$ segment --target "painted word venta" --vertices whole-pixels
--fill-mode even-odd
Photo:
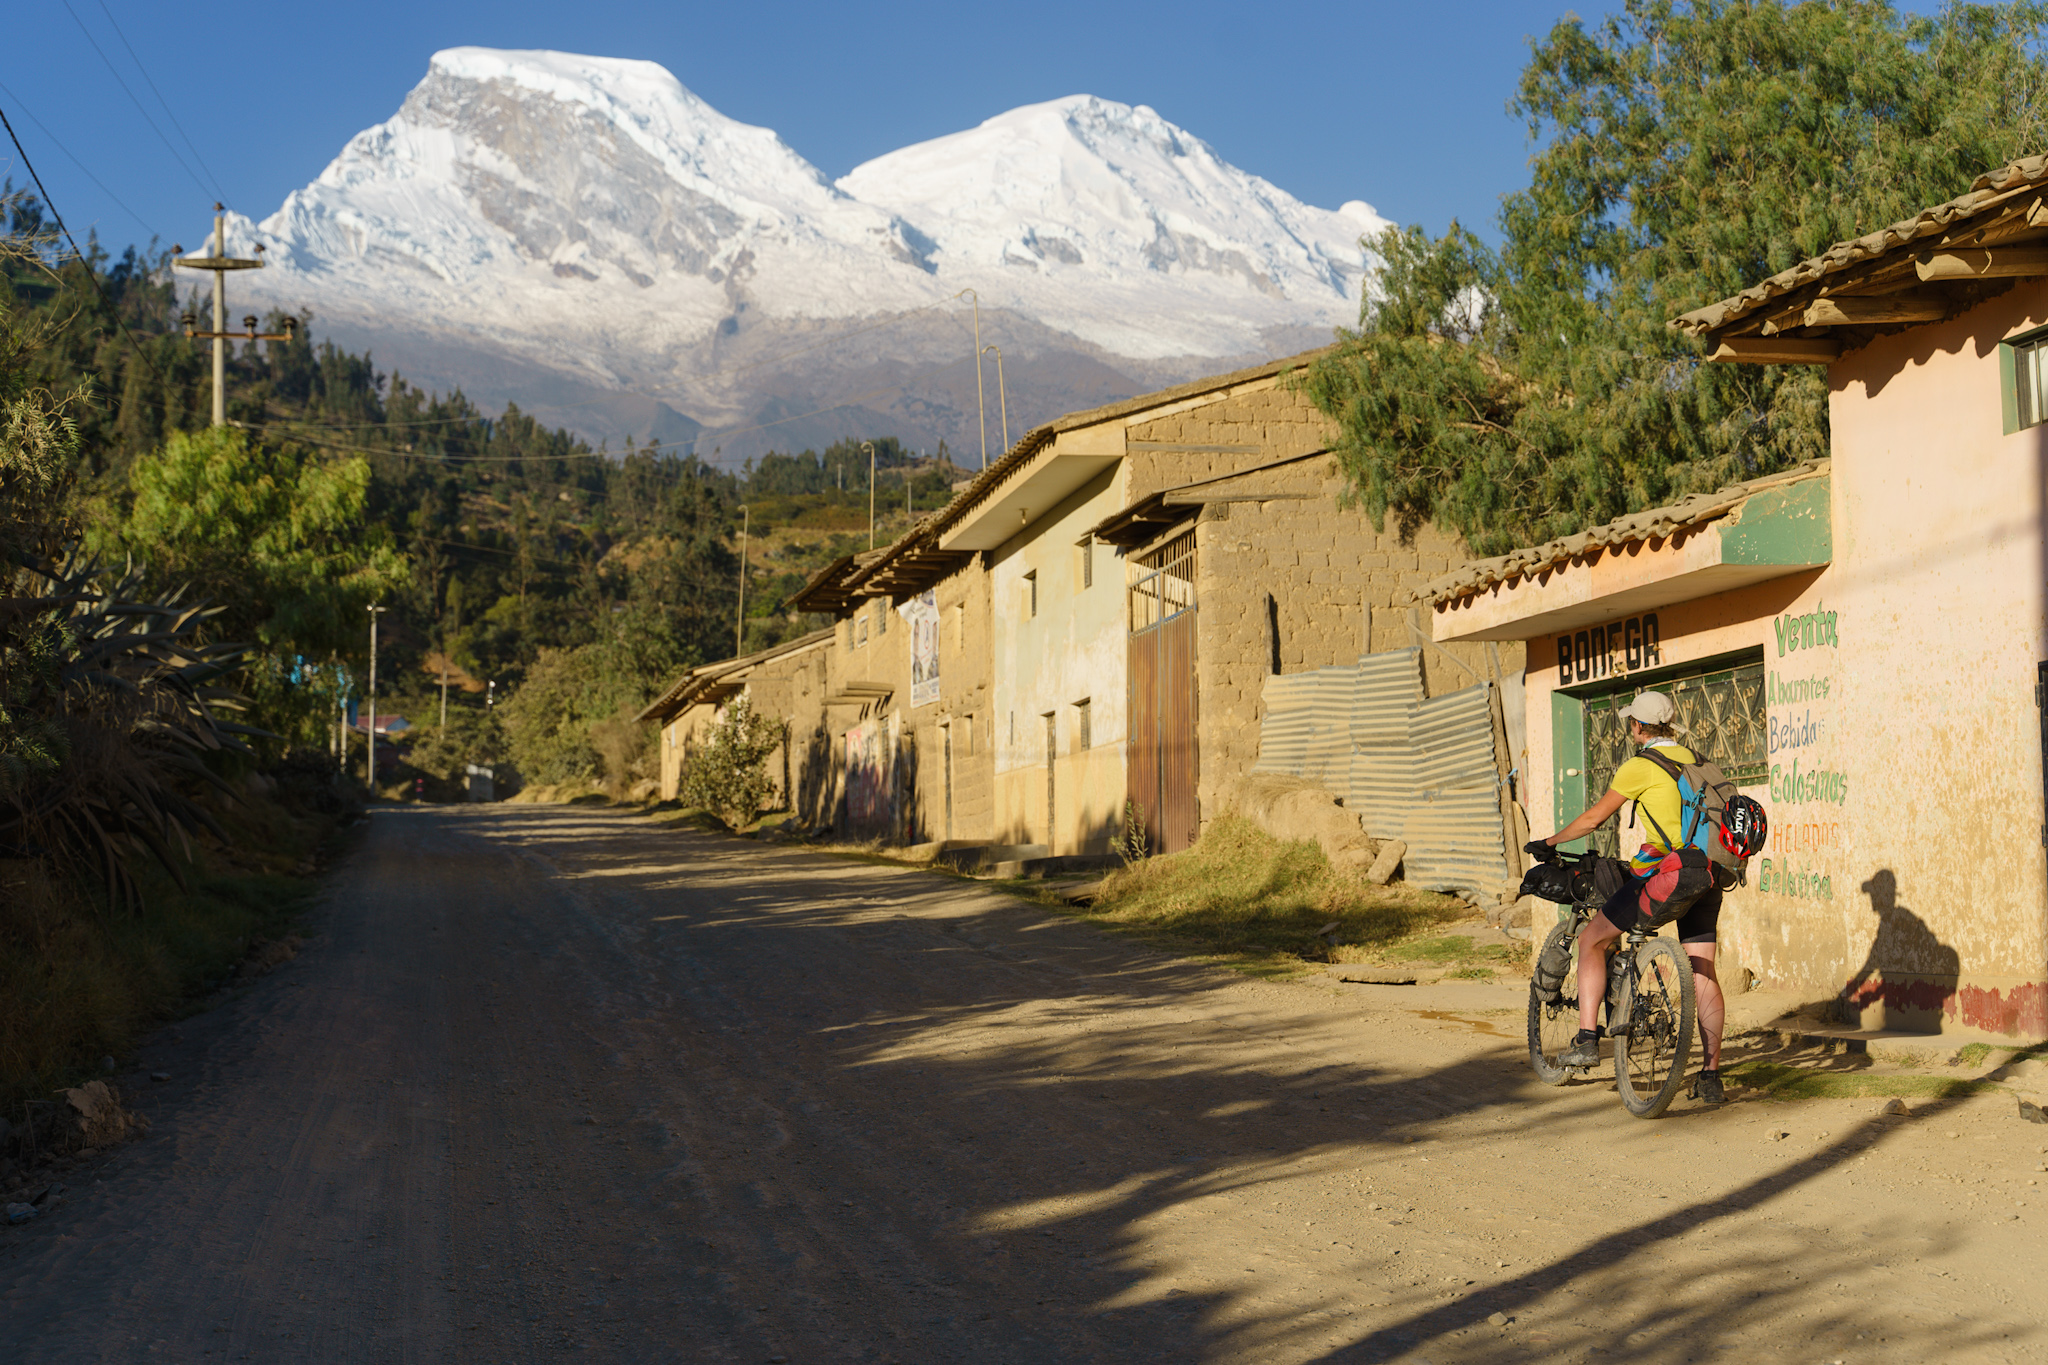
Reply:
[[[1651,612],[1639,617],[1556,637],[1560,686],[1602,678],[1618,673],[1627,673],[1661,664],[1661,639],[1658,616]]]
[[[1772,623],[1777,645],[1778,658],[1802,649],[1839,647],[1836,612],[1824,610],[1818,603],[1815,611],[1796,616],[1788,614],[1774,619]]]

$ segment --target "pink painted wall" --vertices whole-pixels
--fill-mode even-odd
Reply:
[[[2048,282],[2024,284],[1958,318],[1878,341],[1831,366],[1833,563],[1826,569],[1658,609],[1665,665],[1761,646],[1765,653],[1777,783],[1751,791],[1771,812],[1771,878],[1753,863],[1751,886],[1731,894],[1724,917],[1723,971],[1746,967],[1762,986],[1799,989],[1820,1000],[1847,991],[1865,1028],[1913,1028],[1972,1035],[2048,1037],[2048,856],[2043,847],[2042,716],[2035,702],[2036,663],[2048,658],[2047,426],[2004,435],[1997,342],[2048,321]],[[1527,802],[1533,827],[1548,832],[1577,812],[1552,810],[1556,768],[1579,759],[1552,752],[1551,700],[1559,683],[1554,639],[1529,644]],[[1774,621],[1827,612],[1833,635],[1809,648],[1783,649]],[[1816,791],[1790,791],[1793,763]]]

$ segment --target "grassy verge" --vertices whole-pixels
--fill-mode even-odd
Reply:
[[[1149,859],[1109,875],[1083,917],[1189,954],[1260,975],[1289,975],[1330,955],[1318,932],[1335,923],[1331,936],[1348,951],[1371,951],[1470,913],[1462,903],[1448,896],[1400,887],[1376,888],[1333,870],[1314,841],[1281,841],[1246,820],[1226,816],[1210,824],[1194,847],[1179,854]]]
[[[1724,1067],[1724,1079],[1771,1100],[1792,1100],[1833,1098],[1956,1098],[2000,1087],[1988,1083],[1925,1075],[1824,1071],[1762,1061],[1736,1063]]]
[[[2003,1052],[2009,1054],[2000,1060],[1999,1065],[2005,1065],[2028,1058],[2048,1057],[2048,1043],[2014,1047],[1983,1043],[1969,1043],[1960,1048],[1950,1061],[1950,1065],[1966,1069],[1975,1069],[1984,1065],[1994,1052]]]
[[[177,1016],[224,984],[260,941],[283,939],[312,899],[313,882],[293,874],[337,828],[330,818],[291,814],[273,803],[250,804],[221,813],[237,842],[184,865],[184,888],[154,866],[140,870],[144,905],[136,912],[111,907],[96,882],[57,878],[32,861],[0,861],[0,1113],[21,1117],[23,1100],[48,1098],[54,1089],[100,1071],[102,1057],[122,1058],[149,1026]]]

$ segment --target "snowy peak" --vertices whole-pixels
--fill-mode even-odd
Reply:
[[[478,392],[492,388],[463,367],[495,366],[500,376],[560,376],[588,389],[653,395],[700,419],[744,421],[775,396],[823,410],[840,399],[837,372],[973,373],[951,321],[930,316],[932,306],[970,290],[1029,381],[1031,353],[1044,354],[1050,404],[1120,389],[1133,364],[1149,376],[1296,349],[1355,319],[1367,263],[1359,238],[1385,223],[1363,202],[1333,212],[1301,203],[1150,109],[1082,94],[1009,111],[968,130],[876,158],[833,183],[771,131],[726,118],[653,62],[462,46],[438,53],[392,117],[352,138],[323,172],[254,228],[233,223],[239,250],[265,241],[273,268],[237,285],[261,302],[314,310],[324,329]],[[913,319],[840,353],[804,349],[800,367],[764,369],[771,359],[845,320]],[[947,398],[904,401],[959,422]]]
[[[1208,144],[1143,105],[1131,106],[1089,95],[1076,95],[999,114],[971,130],[918,144],[861,165],[837,183],[849,196],[893,211],[930,238],[951,246],[950,268],[998,266],[1049,271],[1065,268],[1227,276],[1268,296],[1318,302],[1356,299],[1364,267],[1359,235],[1387,226],[1369,206],[1355,200],[1336,213],[1309,207],[1264,180],[1223,162]]]
[[[605,130],[624,137],[681,184],[715,192],[733,189],[736,176],[756,177],[757,188],[815,203],[832,197],[824,176],[771,131],[729,119],[698,98],[661,65],[646,61],[575,56],[546,51],[508,51],[465,46],[440,52],[431,59],[428,78],[414,93],[460,90],[481,104],[465,107],[459,100],[446,109],[452,123],[466,124],[481,141],[494,144],[512,128],[492,127],[500,113],[558,105],[557,118],[572,110],[595,121],[584,135]],[[483,99],[486,90],[504,98]]]

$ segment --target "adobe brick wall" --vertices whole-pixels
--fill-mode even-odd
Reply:
[[[934,592],[941,614],[940,653],[941,696],[936,705],[920,709],[920,750],[933,756],[930,763],[922,765],[921,797],[931,838],[978,842],[990,840],[994,821],[994,719],[991,693],[992,623],[991,577],[979,555],[969,565],[939,584]],[[947,831],[943,726],[950,726],[953,738],[952,812],[951,833]]]
[[[1219,793],[1257,761],[1264,679],[1275,670],[1288,674],[1354,662],[1361,653],[1410,646],[1410,600],[1415,589],[1468,557],[1461,539],[1426,523],[1405,536],[1393,521],[1376,531],[1362,509],[1340,506],[1346,484],[1334,457],[1323,457],[1258,476],[1258,490],[1305,493],[1307,498],[1209,505],[1198,522],[1196,563],[1199,798],[1204,823],[1219,813]],[[1335,429],[1304,396],[1276,384],[1130,428],[1132,501],[1160,489],[1235,473],[1328,445]],[[1523,646],[1499,645],[1497,661],[1485,645],[1455,645],[1424,653],[1424,680],[1430,696],[1523,668]],[[1237,449],[1148,450],[1147,442]]]

